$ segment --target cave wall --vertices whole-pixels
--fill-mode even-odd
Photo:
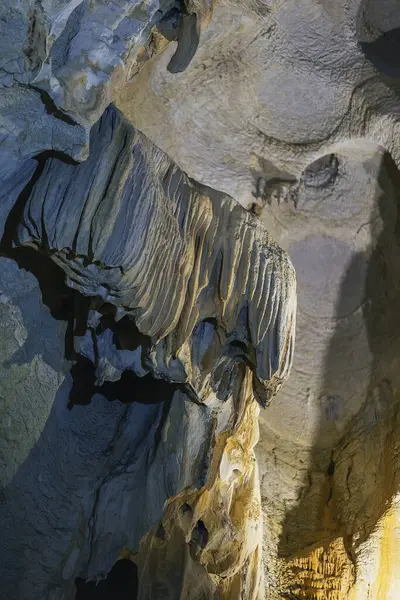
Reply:
[[[33,381],[25,402],[34,394],[39,403],[34,423],[27,419],[18,401],[20,390],[11,383],[8,419],[13,445],[4,447],[3,526],[3,592],[7,597],[30,598],[32,593],[49,598],[73,598],[77,582],[104,580],[119,556],[132,558],[138,569],[138,598],[215,597],[261,597],[263,586],[261,542],[262,530],[259,480],[254,448],[258,435],[259,404],[267,406],[289,372],[293,354],[296,301],[294,272],[287,255],[272,241],[255,216],[242,210],[228,197],[193,182],[111,105],[91,131],[89,159],[79,164],[59,156],[41,154],[33,174],[5,220],[2,247],[4,259],[17,280],[23,272],[34,287],[35,303],[53,327],[59,323],[55,347],[59,357],[45,411],[41,403],[42,376],[37,393]],[[20,333],[9,369],[24,355],[47,366],[55,361],[45,327],[39,325],[29,332],[28,343]],[[13,327],[6,328],[5,347],[13,346]],[[18,461],[12,473],[7,471],[16,448]],[[15,313],[18,297],[7,300]],[[15,426],[13,410],[23,422]],[[24,454],[17,442],[24,437]]]
[[[207,1],[0,0],[0,480],[0,598],[66,600],[119,596],[143,600],[212,599],[396,600],[399,586],[398,374],[399,188],[399,88],[400,12],[395,0],[286,1],[274,0]]]

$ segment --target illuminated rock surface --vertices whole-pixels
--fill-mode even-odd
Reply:
[[[399,205],[400,183],[400,12],[397,0],[179,0],[0,0],[0,553],[0,600],[134,598],[141,600],[397,600],[400,581],[400,428]]]

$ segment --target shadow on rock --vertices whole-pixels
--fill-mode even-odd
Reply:
[[[399,386],[400,320],[399,304],[400,258],[400,174],[388,153],[383,156],[378,182],[380,194],[368,225],[373,246],[372,254],[357,253],[344,274],[335,313],[336,329],[326,354],[324,380],[319,399],[322,405],[320,427],[315,439],[310,461],[307,480],[303,484],[297,505],[287,513],[280,538],[278,552],[288,568],[286,598],[306,599],[323,590],[339,593],[338,598],[345,600],[356,577],[356,557],[359,548],[370,536],[399,488],[400,474],[393,467],[393,460],[400,452],[400,398],[392,391]],[[346,391],[345,363],[350,353],[357,377],[357,367],[364,364],[369,353],[369,380],[365,384],[366,393],[360,409],[350,421],[338,443],[330,448],[326,441],[327,433],[340,416],[343,401],[340,390]],[[349,296],[352,292],[355,276],[366,265],[361,305],[348,314]],[[361,328],[366,332],[365,338],[357,333]]]
[[[136,566],[130,559],[121,559],[115,563],[106,579],[97,583],[91,582],[87,582],[81,578],[77,578],[75,583],[76,587],[76,593],[75,600],[110,600],[114,599],[123,600],[136,600],[138,588],[138,575]]]

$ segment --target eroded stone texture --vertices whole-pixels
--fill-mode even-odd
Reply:
[[[399,9],[397,1],[343,0],[338,2],[284,1],[231,3],[219,2],[192,62],[184,73],[173,78],[166,69],[172,48],[145,65],[137,79],[117,93],[116,104],[193,178],[230,194],[258,214],[274,237],[291,255],[299,280],[299,314],[294,368],[288,384],[262,416],[260,442],[256,450],[260,464],[265,523],[264,550],[267,598],[296,597],[324,600],[396,598],[398,577],[390,557],[396,545],[398,470],[398,315],[399,246],[397,224],[400,153],[399,138]]]
[[[78,161],[87,157],[89,129],[101,116],[114,97],[116,89],[131,81],[149,59],[157,55],[173,40],[176,51],[167,68],[172,72],[183,72],[190,63],[197,49],[202,29],[208,25],[212,12],[212,2],[208,0],[150,0],[126,0],[116,1],[94,0],[26,0],[16,3],[12,0],[1,0],[0,9],[0,182],[20,176],[23,161],[45,151],[60,152]]]
[[[101,0],[25,0],[16,3],[12,0],[2,0],[0,6],[0,182],[20,176],[23,160],[31,158],[43,151],[61,152],[76,160],[83,160],[87,155],[89,129],[101,116],[108,104],[112,101],[115,87],[131,79],[149,57],[159,52],[171,40],[177,40],[177,30],[183,30],[184,39],[178,43],[180,54],[187,55],[187,46],[192,47],[192,32],[183,24],[183,17],[190,16],[195,20],[195,36],[198,41],[201,27],[210,19],[211,7],[207,2],[191,2],[185,9],[185,4],[172,0],[136,1],[128,0],[110,2]],[[192,49],[187,59],[181,64],[180,70],[185,68],[194,54]],[[166,37],[161,33],[166,27],[175,32]]]
[[[31,245],[48,253],[67,274],[67,283],[85,295],[98,298],[97,315],[102,304],[112,304],[119,320],[125,315],[133,316],[139,331],[153,339],[147,360],[156,373],[179,382],[188,381],[197,394],[201,396],[205,368],[222,390],[229,381],[229,373],[237,361],[245,360],[254,371],[261,403],[265,404],[285,378],[291,363],[295,322],[295,277],[290,263],[253,216],[245,212],[229,198],[191,182],[171,161],[139,132],[129,125],[111,106],[93,131],[91,142],[92,151],[88,160],[77,166],[65,164],[56,159],[48,160],[21,214],[16,245]],[[224,332],[211,342],[214,336],[209,320],[215,320]],[[215,354],[202,368],[203,354],[211,343]]]
[[[262,527],[258,470],[253,449],[258,437],[258,403],[267,404],[289,372],[293,353],[296,300],[294,271],[286,254],[274,244],[258,220],[226,196],[192,182],[164,154],[129,124],[112,105],[92,131],[89,158],[79,165],[45,155],[7,218],[1,250],[29,270],[42,265],[36,275],[42,288],[43,299],[54,316],[64,321],[67,373],[47,414],[39,411],[43,422],[36,437],[25,439],[27,450],[4,487],[1,519],[4,563],[2,594],[9,598],[30,599],[32,594],[53,600],[74,597],[76,578],[93,581],[106,576],[124,547],[138,566],[137,598],[240,598],[259,599],[263,593],[261,537]],[[64,298],[62,312],[57,312],[58,298]],[[9,401],[13,407],[18,399],[12,394]]]
[[[261,567],[262,551],[261,510],[259,492],[258,468],[253,450],[258,438],[258,417],[259,409],[255,403],[248,403],[251,392],[251,379],[247,370],[241,388],[241,408],[238,413],[236,423],[231,430],[225,430],[216,437],[214,448],[214,457],[206,487],[199,490],[187,490],[169,502],[163,516],[162,523],[142,540],[139,553],[136,559],[142,574],[139,596],[149,600],[155,597],[219,598],[223,599],[238,598],[258,599],[263,596],[263,575]]]
[[[116,93],[116,103],[128,118],[176,161],[183,170],[198,181],[229,194],[247,207],[255,202],[263,203],[257,189],[260,178],[267,182],[267,198],[299,178],[306,166],[327,153],[331,144],[361,137],[382,145],[390,151],[396,163],[400,166],[400,150],[398,142],[400,112],[398,78],[395,72],[385,73],[386,56],[396,63],[398,52],[395,35],[398,21],[398,3],[394,0],[385,1],[383,10],[379,1],[347,0],[332,1],[308,0],[232,1],[222,0],[215,5],[211,24],[203,33],[196,56],[183,74],[173,76],[166,69],[173,47],[146,65],[137,78]],[[379,36],[379,31],[391,41],[388,48],[384,39],[379,49],[370,48]]]
[[[398,232],[399,206],[399,173],[393,159],[382,149],[371,144],[358,142],[332,147],[330,156],[305,170],[293,203],[271,204],[261,217],[268,228],[289,252],[296,268],[299,294],[297,340],[292,376],[273,404],[261,417],[261,442],[258,453],[262,476],[262,496],[265,513],[266,561],[272,598],[278,598],[282,588],[301,598],[330,599],[395,598],[398,578],[395,567],[391,565],[391,552],[396,546],[397,497],[399,486],[398,446],[399,374],[397,363],[400,347],[398,307],[400,251]]]
[[[4,561],[0,592],[6,598],[73,599],[77,575],[78,600],[95,589],[84,580],[111,577],[102,587],[115,596],[110,569],[119,555],[130,559],[140,570],[129,582],[132,598],[247,599],[263,598],[263,559],[266,599],[343,600],[398,600],[399,469],[398,288],[400,262],[398,236],[399,98],[399,8],[396,0],[238,0],[176,2],[3,0],[0,7],[0,231],[2,235],[0,268],[1,338],[2,476],[1,518]],[[258,404],[267,404],[289,372],[293,350],[294,316],[294,276],[288,259],[264,231],[263,224],[290,255],[298,273],[300,302],[293,375],[260,419],[261,438],[256,451]],[[226,193],[262,218],[244,213]],[[135,129],[111,106],[102,114],[113,99]],[[261,506],[265,516],[261,543]]]
[[[0,288],[1,332],[0,336],[1,374],[1,426],[1,456],[0,479],[2,489],[9,484],[27,459],[32,448],[39,439],[52,408],[56,393],[63,381],[69,365],[64,357],[63,344],[65,333],[65,323],[54,320],[41,304],[38,282],[33,274],[19,270],[15,262],[6,258],[0,258]]]

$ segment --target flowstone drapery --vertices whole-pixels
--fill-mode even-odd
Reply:
[[[399,104],[400,10],[395,0],[29,0],[0,0],[0,599],[84,600],[114,597],[144,600],[279,600],[398,600],[399,446],[398,310],[400,255],[398,219],[400,179]]]
[[[70,361],[71,369],[57,393],[56,406],[47,414],[45,430],[31,433],[34,446],[21,458],[13,442],[4,444],[5,463],[15,462],[14,473],[4,470],[3,553],[10,558],[1,577],[8,591],[19,581],[19,598],[43,595],[70,598],[78,579],[91,580],[105,577],[125,547],[139,569],[138,598],[214,597],[258,597],[262,593],[261,544],[262,525],[258,473],[254,452],[258,428],[258,404],[267,405],[288,374],[293,356],[296,299],[294,271],[286,254],[277,247],[257,220],[224,195],[195,184],[111,106],[91,131],[89,159],[77,165],[55,157],[41,156],[32,177],[5,221],[2,251],[23,268],[36,274],[35,265],[41,265],[37,278],[50,312],[65,322],[65,361]],[[95,421],[105,418],[101,411],[113,412],[103,433],[86,436],[87,415],[82,429],[77,412],[96,401],[102,405]],[[52,523],[60,509],[61,529]],[[118,401],[118,409],[105,408],[110,400]],[[25,433],[13,425],[17,441]],[[24,355],[30,336],[17,354]],[[32,490],[34,478],[44,483]],[[86,465],[92,463],[94,472],[87,474]]]

